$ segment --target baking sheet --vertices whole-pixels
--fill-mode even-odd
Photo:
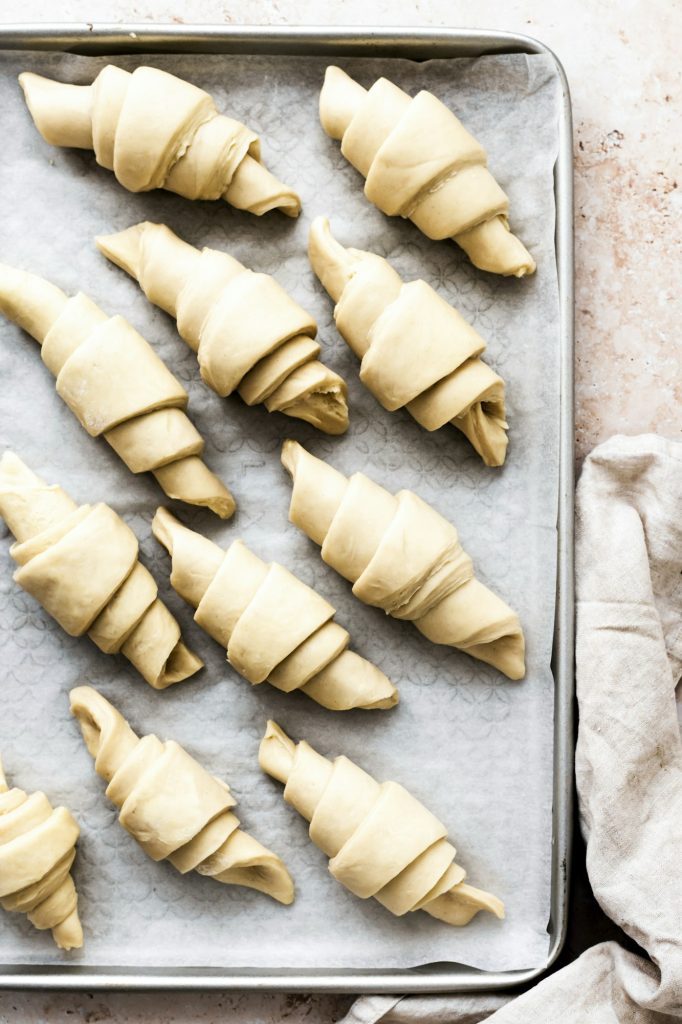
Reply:
[[[317,125],[316,100],[326,61],[311,58],[153,57],[148,62],[185,76],[212,92],[220,106],[263,133],[266,162],[301,191],[305,212],[296,224],[274,213],[260,221],[221,204],[192,204],[163,192],[131,197],[86,153],[52,149],[40,140],[25,109],[14,75],[25,68],[73,81],[90,81],[105,60],[28,54],[3,57],[2,106],[9,141],[0,172],[3,260],[45,274],[68,291],[85,290],[107,310],[124,314],[152,342],[190,391],[190,413],[209,441],[206,460],[233,486],[240,508],[230,525],[182,508],[180,517],[226,544],[240,535],[263,557],[279,559],[334,602],[357,650],[376,661],[399,685],[403,703],[393,712],[331,715],[302,696],[287,697],[266,686],[253,689],[231,671],[216,645],[192,625],[190,612],[164,585],[161,590],[208,667],[199,678],[157,695],[121,661],[101,655],[87,640],[68,639],[12,582],[6,544],[2,545],[0,625],[6,671],[0,745],[8,772],[23,788],[41,787],[73,808],[83,828],[76,876],[86,931],[86,951],[65,958],[22,919],[1,918],[0,962],[157,966],[300,967],[406,967],[433,961],[457,961],[490,970],[531,968],[546,959],[550,880],[553,682],[549,667],[553,628],[558,457],[559,347],[552,169],[558,146],[559,87],[552,61],[543,56],[515,55],[451,61],[344,60],[342,65],[367,85],[383,72],[411,92],[428,87],[456,110],[489,150],[491,166],[512,199],[512,224],[538,260],[539,273],[527,282],[496,279],[474,270],[453,245],[430,243],[408,223],[389,221],[364,201],[360,179]],[[347,585],[320,561],[317,550],[285,521],[290,490],[278,460],[280,441],[293,435],[347,473],[360,468],[394,490],[410,485],[456,523],[481,575],[519,610],[529,639],[528,676],[514,684],[464,655],[432,646],[414,630],[354,601]],[[190,242],[226,248],[255,269],[273,273],[319,320],[326,361],[350,381],[351,429],[345,439],[325,439],[307,426],[217,397],[200,382],[195,359],[165,315],[148,304],[133,282],[94,251],[93,234],[120,229],[141,219],[164,221]],[[428,435],[406,414],[386,414],[358,382],[356,360],[334,330],[330,303],[308,268],[304,250],[308,223],[325,212],[341,241],[387,254],[406,277],[423,276],[462,310],[489,342],[487,359],[507,380],[512,441],[505,470],[487,470],[454,430]],[[280,786],[262,777],[255,762],[258,742],[267,716],[328,754],[346,753],[378,777],[400,780],[447,822],[471,881],[497,892],[508,905],[504,924],[481,914],[466,930],[451,929],[421,913],[397,920],[372,901],[360,902],[330,879],[324,857],[308,842],[305,823],[282,803]],[[285,858],[298,884],[297,902],[287,910],[250,891],[177,875],[169,866],[152,864],[117,825],[68,710],[67,689],[86,679],[115,701],[139,731],[153,731],[180,741],[212,771],[227,778],[239,798],[243,824]],[[0,443],[14,447],[37,471],[65,486],[80,501],[107,499],[140,535],[146,560],[162,584],[169,562],[150,536],[149,519],[162,496],[151,478],[132,478],[107,445],[88,438],[59,399],[33,342],[12,325],[1,324],[0,370],[3,382]],[[140,60],[117,57],[116,63],[132,69]]]

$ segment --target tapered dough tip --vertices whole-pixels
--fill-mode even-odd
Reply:
[[[508,445],[508,437],[505,428],[499,428],[489,441],[489,451],[481,454],[485,464],[491,468],[498,468],[505,464]]]
[[[324,215],[319,215],[315,217],[311,223],[309,234],[309,244],[312,239],[315,238],[323,237],[331,234],[331,230],[329,218]]]
[[[501,639],[499,651],[495,649],[495,644],[491,645],[490,652],[491,656],[489,659],[482,657],[513,681],[521,681],[526,675],[525,654],[525,637],[519,626],[519,631]]]
[[[141,222],[122,231],[108,235],[99,235],[95,237],[95,242],[99,250],[108,259],[122,269],[132,277],[137,278],[140,260],[142,238],[146,229],[153,226],[150,222]]]
[[[227,189],[223,194],[223,198],[238,209],[248,210],[258,216],[275,209],[292,218],[298,217],[302,206],[300,196],[293,189],[281,182],[258,160],[247,154],[237,168]]]
[[[0,486],[6,485],[11,483],[18,484],[28,484],[39,481],[38,479],[29,468],[12,449],[6,449],[0,458]]]
[[[480,658],[481,661],[486,661],[494,667],[510,680],[514,682],[522,681],[525,677],[526,671],[525,662],[522,656],[520,659],[514,658],[513,661],[507,660],[500,660]]]
[[[483,270],[493,273],[520,278],[535,273],[536,263],[521,241],[511,231],[506,217],[498,215],[454,237],[455,241],[463,248],[474,265]]]
[[[92,687],[86,684],[82,684],[72,688],[69,692],[70,709],[73,715],[78,708],[90,699],[95,698],[104,700],[98,692]]]
[[[234,861],[232,867],[213,875],[216,880],[228,884],[242,885],[263,893],[284,905],[290,905],[294,900],[294,883],[283,861],[248,833],[238,830],[231,841],[232,851],[228,844],[228,853],[232,852]],[[201,875],[205,872],[200,864],[197,869]]]
[[[151,524],[154,537],[165,547],[169,554],[173,555],[174,537],[178,530],[184,528],[177,518],[167,509],[161,506],[156,511]]]
[[[199,456],[189,456],[175,462],[156,468],[153,473],[161,487],[169,498],[189,504],[208,508],[222,519],[230,518],[236,510],[236,503],[232,494],[220,478],[207,467]]]
[[[236,510],[236,503],[233,497],[228,491],[226,496],[220,496],[212,501],[206,502],[206,506],[221,519],[228,519],[232,517]]]
[[[99,775],[109,782],[120,764],[137,742],[137,736],[113,705],[95,689],[88,685],[80,685],[72,689],[69,694],[70,710],[77,722],[87,749],[95,763],[95,768]],[[107,747],[107,737],[116,740]]]
[[[75,949],[81,949],[83,946],[83,931],[77,909],[74,909],[67,918],[51,930],[53,938],[58,948],[67,951]]]
[[[525,677],[526,671],[524,652],[522,651],[517,654],[515,653],[510,660],[505,669],[503,669],[508,676],[513,681],[520,681]]]
[[[62,311],[67,301],[67,295],[55,285],[38,275],[5,264],[0,262],[0,312],[18,325],[41,344],[52,325]]]
[[[283,784],[287,783],[293,764],[295,749],[295,744],[273,720],[268,720],[265,733],[259,747],[259,765],[264,772]]]
[[[18,77],[18,82],[23,92],[29,110],[38,130],[43,134],[43,131],[39,122],[42,108],[54,91],[49,87],[59,84],[40,75],[30,72],[21,72]]]
[[[283,443],[281,455],[281,461],[283,465],[292,478],[295,476],[297,465],[305,450],[297,441],[290,439],[286,439]]]
[[[332,65],[326,69],[324,83],[320,93],[319,106],[319,115],[322,126],[326,134],[335,139],[341,139],[366,94],[366,90],[339,67]]]
[[[308,254],[312,269],[333,301],[337,302],[352,275],[352,262],[347,251],[333,236],[329,220],[326,216],[318,216],[313,221],[310,228],[308,242]]]
[[[181,640],[178,641],[166,662],[162,675],[156,683],[150,683],[158,690],[162,690],[174,684],[188,679],[204,668],[205,663]]]
[[[84,684],[72,688],[69,693],[69,701],[71,714],[77,719],[90,753],[95,757],[103,722],[108,717],[114,718],[117,713],[115,708],[110,704],[108,700],[93,687]],[[92,746],[90,740],[97,744]]]
[[[87,87],[58,82],[30,72],[23,72],[19,76],[18,80],[34,123],[44,140],[52,145],[88,149],[92,149],[91,88]]]
[[[263,890],[280,904],[287,906],[293,904],[295,897],[295,889],[293,880],[284,864],[280,862],[270,866],[268,882],[268,888]]]
[[[286,906],[293,904],[295,897],[295,890],[294,883],[286,868],[282,867],[281,873],[286,876],[286,882],[283,877],[279,888],[273,890],[271,894],[277,901]]]
[[[505,907],[503,901],[491,894],[480,890],[475,890],[484,900],[484,909],[486,909],[500,920],[504,920],[506,916]],[[468,888],[472,889],[475,887],[470,887]]]
[[[222,495],[217,498],[205,503],[208,508],[221,519],[228,519],[232,517],[236,510],[236,503],[231,493],[227,490],[227,495],[223,496]]]
[[[481,911],[487,911],[500,920],[505,919],[505,907],[503,902],[497,897],[490,893],[470,885],[463,881],[435,899],[432,903],[423,907],[431,916],[448,924],[459,927],[465,926]]]
[[[32,72],[21,72],[18,76],[18,81],[20,86],[29,105],[32,98],[36,96],[38,92],[41,88],[49,88],[49,84],[55,84],[52,80]]]

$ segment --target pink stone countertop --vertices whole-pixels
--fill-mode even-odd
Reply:
[[[682,252],[682,176],[679,123],[682,86],[679,55],[682,44],[682,13],[679,0],[506,0],[479,0],[475,5],[457,0],[335,0],[166,0],[131,2],[96,0],[64,0],[58,5],[47,5],[41,0],[5,0],[0,7],[0,23],[46,20],[179,23],[444,26],[505,29],[536,36],[554,49],[568,73],[574,105],[576,214],[576,452],[579,460],[596,444],[616,432],[656,431],[675,439],[682,438],[682,345],[677,335],[682,316],[679,280]],[[92,995],[0,993],[0,1024],[40,1024],[64,1021],[171,1024],[186,1022],[245,1024],[326,1024],[340,1019],[351,1000],[334,996],[97,994]]]

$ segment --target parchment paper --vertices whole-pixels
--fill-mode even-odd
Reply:
[[[201,675],[162,694],[151,690],[122,659],[102,655],[87,638],[71,639],[12,581],[7,537],[0,542],[1,652],[0,748],[9,777],[28,790],[42,788],[74,811],[83,829],[75,872],[86,939],[84,952],[62,955],[22,917],[0,914],[1,963],[387,968],[450,960],[496,970],[532,967],[546,956],[550,885],[553,682],[549,667],[554,611],[558,443],[558,320],[552,171],[557,149],[558,81],[545,57],[517,55],[453,61],[345,60],[342,65],[367,85],[383,73],[411,92],[428,87],[456,111],[489,151],[491,168],[511,197],[512,225],[534,255],[540,269],[530,280],[504,280],[475,270],[454,244],[429,242],[410,223],[384,217],[363,198],[361,179],[319,127],[316,102],[326,62],[318,59],[247,57],[152,57],[149,61],[209,89],[222,109],[262,132],[267,166],[300,189],[305,211],[296,223],[275,212],[259,219],[219,203],[191,203],[165,192],[130,195],[87,152],[52,149],[37,135],[15,78],[23,68],[80,83],[90,82],[105,60],[37,54],[2,56],[1,260],[44,275],[72,294],[81,288],[111,314],[122,313],[146,336],[190,391],[190,414],[208,441],[206,460],[233,488],[240,508],[230,524],[181,506],[179,517],[225,544],[240,536],[262,557],[281,561],[334,603],[357,651],[379,663],[400,688],[402,703],[394,711],[330,714],[302,695],[284,696],[265,684],[254,689],[231,670],[218,646],[193,624],[191,612],[167,586],[169,561],[149,533],[151,516],[164,497],[151,476],[133,477],[105,442],[89,438],[57,395],[34,342],[12,324],[0,323],[0,444],[14,448],[35,470],[82,502],[106,500],[121,513],[141,538],[143,554],[191,644],[207,662]],[[318,550],[286,520],[290,486],[278,459],[282,439],[292,435],[346,473],[361,469],[393,490],[410,486],[456,524],[482,578],[519,610],[528,643],[528,677],[515,684],[468,656],[429,644],[415,630],[355,601],[346,583],[321,561]],[[352,427],[344,438],[329,439],[301,423],[218,397],[201,383],[195,358],[176,333],[174,322],[147,302],[135,283],[96,252],[92,237],[145,219],[166,222],[186,240],[228,250],[254,269],[272,273],[319,321],[326,362],[348,379]],[[310,271],[305,254],[308,224],[319,213],[328,214],[340,241],[387,255],[409,280],[421,275],[466,315],[489,342],[486,358],[507,380],[511,445],[504,470],[487,469],[453,427],[429,435],[405,413],[387,414],[359,382],[357,361],[333,328],[332,305]],[[306,823],[282,801],[281,787],[258,771],[257,749],[268,716],[330,756],[345,753],[378,778],[400,780],[446,822],[471,882],[498,893],[508,908],[504,923],[482,913],[466,929],[452,929],[419,912],[397,920],[374,901],[357,899],[330,878],[324,857],[308,840]],[[297,883],[297,902],[288,910],[250,889],[228,887],[151,862],[117,823],[67,705],[70,686],[90,681],[117,705],[137,730],[176,739],[235,790],[243,825],[285,859]],[[118,57],[115,63],[131,69],[140,61]]]

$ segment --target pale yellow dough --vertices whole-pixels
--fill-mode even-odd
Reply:
[[[223,398],[236,390],[248,406],[263,402],[268,410],[304,420],[330,434],[344,433],[348,426],[347,389],[344,380],[319,361],[320,345],[315,339],[318,325],[284,290],[272,276],[252,272],[227,253],[207,248],[200,251],[179,238],[165,225],[143,222],[117,234],[97,237],[97,245],[105,256],[137,280],[148,299],[176,318],[180,335],[197,354],[202,379]]]
[[[456,850],[448,841],[446,827],[402,786],[394,782],[379,783],[344,755],[330,762],[304,741],[295,743],[271,720],[259,749],[259,764],[266,773],[285,785],[284,797],[310,824],[309,837],[330,859],[329,870],[333,877],[360,898],[373,897],[397,917],[420,909],[449,924],[463,927],[482,909],[502,919],[505,905],[495,896],[464,883],[466,872],[454,861]]]
[[[6,451],[0,460],[0,514],[17,540],[9,552],[19,566],[13,579],[37,600],[70,636],[88,635],[105,654],[122,653],[152,687],[160,690],[194,675],[204,664],[182,643],[179,625],[158,596],[156,581],[138,559],[138,541],[132,531],[114,511],[104,504],[78,506],[60,486],[47,484],[33,472],[12,452]]]
[[[121,316],[109,317],[82,292],[70,298],[55,285],[36,275],[0,263],[0,312],[30,334],[40,344],[43,361],[56,378],[56,390],[91,436],[103,436],[133,473],[152,472],[168,497],[207,508],[226,519],[235,511],[235,501],[224,483],[206,466],[201,457],[205,442],[184,411],[187,404],[186,391],[142,336]]]
[[[320,97],[320,120],[326,133],[341,142],[341,152],[366,179],[365,196],[386,214],[409,218],[427,237],[436,240],[452,237],[478,268],[507,276],[522,277],[535,271],[535,262],[518,238],[510,232],[508,218],[509,200],[488,169],[486,151],[463,126],[456,116],[431,93],[422,90],[413,98],[383,77],[367,90],[336,66],[328,67]]]
[[[209,93],[160,69],[143,66],[131,73],[112,65],[104,66],[90,87],[61,83],[27,71],[18,76],[31,116],[44,139],[52,145],[94,150],[98,164],[113,171],[120,184],[133,193],[163,188],[189,199],[216,200],[221,198],[235,207],[260,215],[276,208],[295,218],[302,208],[298,194],[273,176],[261,162],[259,137],[240,122],[219,114]]]
[[[175,741],[160,741],[153,733],[139,738],[116,708],[90,686],[80,686],[70,692],[71,712],[76,717],[97,772],[107,783],[106,795],[119,810],[119,821],[153,861],[168,860],[182,875],[194,870],[219,882],[253,888],[284,904],[292,904],[294,897],[293,881],[281,859],[240,828],[240,823],[232,809],[236,803],[227,784],[210,774]]]
[[[66,807],[53,808],[43,791],[29,794],[18,788],[9,789],[0,760],[0,904],[5,911],[26,914],[30,922],[39,930],[50,929],[56,945],[63,950],[80,949],[83,944],[83,934],[77,908],[78,896],[70,871],[76,856],[76,845],[80,831],[78,824]]]
[[[351,639],[347,631],[332,620],[336,611],[328,602],[278,563],[265,563],[240,540],[235,540],[226,551],[202,535],[185,527],[166,510],[159,508],[151,525],[155,536],[166,547],[172,558],[171,585],[196,610],[194,620],[225,648],[230,665],[254,686],[266,681],[285,693],[299,690],[329,710],[343,711],[355,708],[384,709],[393,707],[399,699],[392,682],[372,663],[347,649]]]
[[[386,259],[372,253],[342,246],[332,235],[327,217],[317,217],[312,223],[309,235],[309,256],[312,268],[336,305],[334,311],[337,328],[361,362],[360,378],[388,412],[405,407],[426,430],[434,431],[449,422],[463,432],[487,466],[503,465],[507,447],[504,382],[480,357],[486,343],[467,321],[422,279],[405,284]]]
[[[359,472],[348,478],[308,452],[296,442],[288,439],[283,445],[282,461],[294,484],[288,518],[320,547],[323,560],[353,584],[353,594],[366,603],[380,608],[395,618],[411,621],[431,642],[453,646],[497,668],[511,679],[521,679],[525,675],[524,638],[518,617],[504,601],[477,580],[471,560],[461,547],[456,529],[417,495],[405,489],[394,495]]]

